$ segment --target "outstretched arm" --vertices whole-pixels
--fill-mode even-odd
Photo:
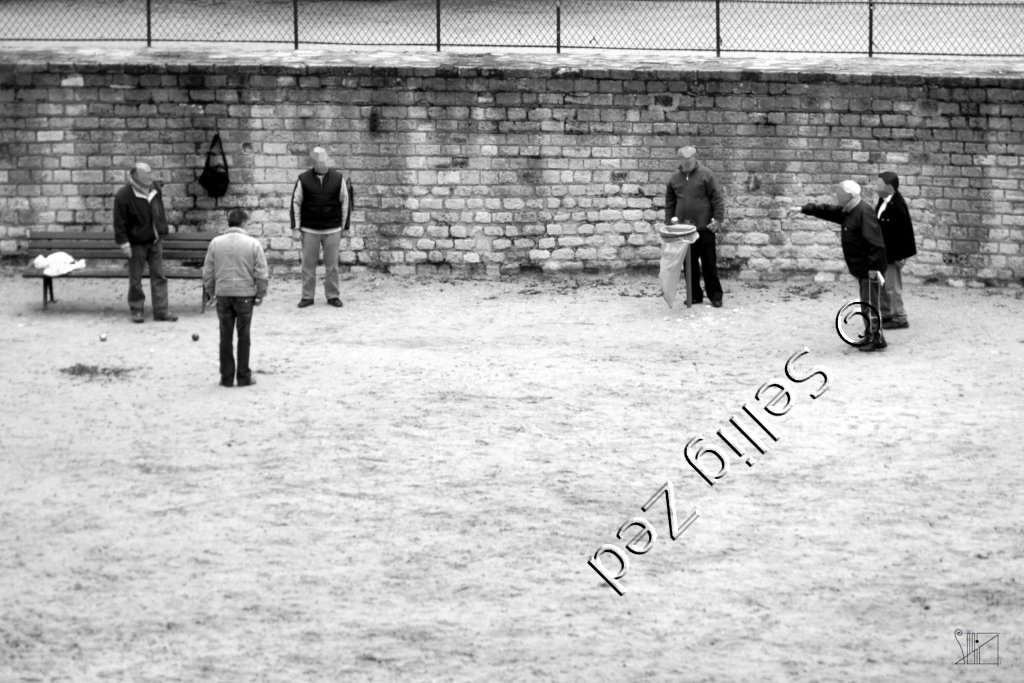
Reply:
[[[842,207],[826,204],[817,204],[809,203],[804,205],[800,209],[801,213],[839,224],[843,223],[843,212]]]

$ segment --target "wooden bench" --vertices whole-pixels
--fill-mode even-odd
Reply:
[[[40,255],[46,256],[62,250],[77,260],[86,260],[86,267],[58,277],[63,278],[128,278],[128,261],[114,240],[113,234],[109,232],[32,232],[29,237],[28,254],[31,260]],[[162,239],[164,260],[181,260],[181,267],[165,267],[165,274],[170,279],[202,279],[202,268],[208,246],[217,233],[171,233]],[[44,275],[42,270],[30,265],[22,277],[43,279],[43,306],[45,311],[49,302],[55,302],[53,291],[53,277]],[[95,263],[102,260],[113,260],[121,262],[121,267],[102,266]],[[205,312],[207,297],[203,287],[200,311]]]

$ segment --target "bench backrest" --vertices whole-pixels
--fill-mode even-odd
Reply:
[[[123,260],[124,256],[116,244],[112,233],[78,232],[31,232],[29,236],[28,253],[30,260],[40,254],[47,255],[59,251],[66,252],[77,260],[86,259],[114,259]],[[218,233],[172,233],[163,238],[163,258],[187,261],[203,261],[210,242]]]

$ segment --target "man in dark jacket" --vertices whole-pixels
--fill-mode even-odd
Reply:
[[[801,209],[802,213],[824,219],[841,225],[841,243],[844,257],[850,273],[859,280],[861,302],[869,304],[880,312],[882,279],[881,274],[886,268],[886,256],[884,240],[875,213],[867,203],[862,200],[860,185],[851,180],[846,180],[839,184],[836,191],[837,205],[817,204],[805,204]],[[862,351],[873,351],[884,349],[887,345],[879,326],[880,320],[869,312],[867,306],[861,306],[865,321],[865,343],[858,347]]]
[[[703,268],[706,291],[714,307],[721,307],[723,291],[718,276],[716,256],[716,230],[724,225],[724,198],[717,180],[713,173],[697,161],[695,148],[688,146],[679,149],[681,160],[678,171],[673,174],[667,184],[665,203],[665,223],[669,224],[674,216],[681,223],[694,225],[698,231],[698,238],[692,247],[692,267],[691,280],[694,304],[704,301],[699,277]]]
[[[899,178],[895,172],[884,172],[879,174],[875,187],[878,198],[876,211],[885,243],[888,264],[884,276],[885,282],[881,297],[881,312],[883,329],[900,329],[910,327],[903,303],[902,270],[906,259],[916,254],[916,246],[912,223],[907,205],[899,190]]]
[[[148,264],[154,320],[174,322],[178,317],[169,311],[167,279],[164,273],[162,239],[168,233],[168,229],[161,188],[153,179],[151,166],[139,162],[129,172],[128,183],[118,191],[115,197],[113,216],[115,240],[129,261],[129,286],[128,301],[133,322],[144,323],[145,294],[141,284],[144,270]]]
[[[300,175],[293,190],[291,209],[291,228],[301,236],[302,270],[302,293],[298,306],[302,308],[312,305],[314,301],[317,262],[322,249],[326,273],[324,287],[328,304],[337,307],[343,306],[340,296],[339,265],[339,254],[342,231],[348,229],[351,214],[350,185],[348,178],[340,171],[330,168],[330,160],[326,150],[317,146],[312,152],[313,168]]]

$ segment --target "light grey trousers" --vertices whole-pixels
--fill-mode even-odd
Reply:
[[[885,282],[881,296],[881,314],[884,319],[890,319],[899,323],[907,322],[907,316],[904,308],[902,274],[902,265],[897,263],[889,263],[884,274]]]
[[[325,268],[324,290],[327,299],[340,298],[339,261],[339,254],[341,238],[341,233],[321,234],[302,232],[301,252],[302,256],[301,270],[302,278],[302,291],[301,298],[310,300],[314,299],[316,279],[316,270],[320,253],[322,248]]]

